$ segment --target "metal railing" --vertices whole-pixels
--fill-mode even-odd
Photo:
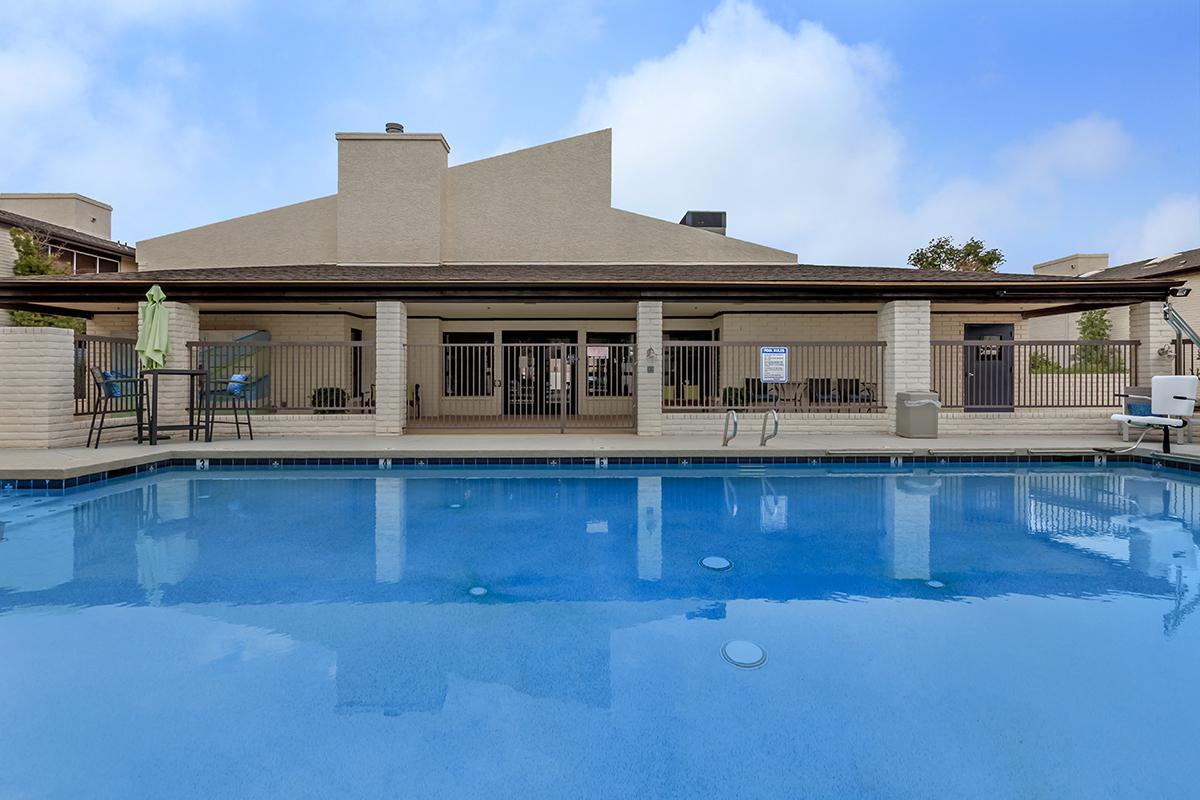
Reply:
[[[632,344],[537,343],[452,343],[407,345],[408,402],[407,427],[413,429],[510,428],[540,428],[560,431],[586,429],[632,429],[635,423],[634,393],[636,381],[634,349]]]
[[[943,407],[964,409],[970,411],[1005,411],[1017,408],[1079,408],[1120,406],[1120,400],[1116,395],[1136,382],[1138,341],[1008,341],[994,340],[960,341],[931,341],[931,389],[938,393]]]
[[[728,409],[760,409],[779,407],[795,411],[848,412],[880,412],[886,407],[882,378],[885,342],[740,343],[736,342],[668,342],[663,345],[662,372],[663,411],[724,411]],[[774,368],[784,372],[769,377],[786,377],[781,381],[765,381],[761,363],[763,346],[773,350]]]
[[[92,368],[111,373],[117,378],[133,378],[139,374],[139,362],[134,347],[137,340],[133,337],[111,337],[76,334],[74,346],[74,414],[90,414],[97,398],[98,390],[90,372]],[[134,411],[137,396],[130,392],[113,400],[111,411]]]
[[[246,342],[193,341],[187,343],[191,368],[206,370],[209,381],[226,380],[235,375],[245,376],[241,386],[250,408],[257,411],[315,413],[375,413],[375,343],[362,341],[292,342],[259,341]],[[233,399],[223,386],[209,389],[209,400],[218,412],[232,408]]]

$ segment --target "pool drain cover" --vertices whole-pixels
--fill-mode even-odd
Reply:
[[[943,582],[935,580],[929,580],[925,584],[931,588],[938,589],[944,588],[945,584]]]
[[[472,596],[479,597],[483,596],[487,594],[487,589],[483,587],[479,586],[469,588],[469,594]]]
[[[762,647],[752,642],[740,640],[726,642],[721,651],[722,657],[729,663],[739,668],[750,669],[761,667],[766,662],[766,652]]]
[[[708,569],[718,571],[724,571],[729,569],[733,566],[731,561],[723,557],[717,556],[707,556],[700,560],[700,565]]]

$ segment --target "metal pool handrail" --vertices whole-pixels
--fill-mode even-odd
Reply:
[[[730,408],[726,414],[725,421],[722,447],[727,446],[729,442],[736,437],[738,430],[738,419],[736,410]],[[730,423],[732,420],[732,434],[730,431]]]
[[[776,437],[779,435],[779,415],[777,409],[771,408],[768,413],[764,413],[760,442],[760,447],[765,447],[767,441]],[[774,427],[773,431],[769,436],[767,433],[767,423],[769,418],[774,420]]]

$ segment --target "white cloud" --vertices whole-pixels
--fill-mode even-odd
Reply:
[[[65,0],[11,0],[0,35],[0,148],[0,184],[6,191],[75,191],[95,196],[115,206],[118,237],[124,224],[152,213],[165,191],[179,190],[199,173],[201,157],[212,152],[212,132],[189,116],[174,96],[172,81],[188,78],[189,64],[158,42],[156,35],[198,20],[225,20],[240,6],[237,0],[195,2],[148,0],[105,0],[84,3]],[[142,65],[142,69],[118,70],[118,58]]]
[[[614,127],[614,204],[669,219],[692,207],[728,210],[731,234],[795,250],[803,262],[902,263],[910,250],[937,235],[1019,238],[1023,226],[1042,224],[1059,203],[1065,180],[1101,177],[1120,167],[1131,146],[1118,122],[1094,115],[1061,124],[1004,150],[974,174],[926,185],[905,160],[905,142],[888,114],[886,93],[895,73],[885,53],[871,46],[845,44],[811,21],[790,31],[772,22],[751,2],[726,0],[671,53],[639,64],[627,73],[594,85],[575,120],[578,130]],[[947,120],[969,136],[971,121]]]
[[[1123,235],[1120,246],[1114,251],[1111,263],[1115,265],[1170,254],[1184,250],[1200,247],[1200,194],[1181,194],[1166,197],[1153,207],[1142,219],[1123,227]]]

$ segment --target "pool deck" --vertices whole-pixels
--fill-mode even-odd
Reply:
[[[290,458],[318,456],[324,458],[430,458],[497,457],[530,458],[676,456],[789,456],[814,457],[915,455],[924,456],[1088,455],[1097,447],[1120,448],[1128,446],[1112,435],[1078,436],[1046,435],[946,436],[936,439],[910,439],[880,434],[781,435],[760,448],[757,436],[743,435],[724,448],[714,436],[639,436],[631,434],[523,434],[455,435],[418,434],[389,437],[365,436],[268,438],[254,441],[222,439],[209,443],[167,442],[154,446],[121,443],[107,444],[96,450],[81,448],[0,450],[0,478],[63,479],[177,458]],[[1200,459],[1200,444],[1175,444],[1172,453],[1185,459]],[[1145,444],[1135,452],[1146,456],[1161,451],[1158,442]]]

